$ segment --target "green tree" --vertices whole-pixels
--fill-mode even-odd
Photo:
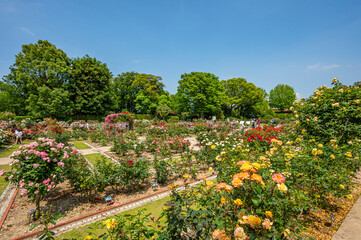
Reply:
[[[274,108],[276,108],[281,111],[291,107],[293,103],[296,99],[296,95],[293,88],[291,86],[282,84],[278,84],[275,88],[270,91],[269,102],[270,106]]]
[[[262,89],[257,87],[253,83],[249,83],[243,78],[231,78],[233,79],[225,80],[221,81],[222,84],[225,90],[225,94],[223,99],[223,103],[230,114],[232,115],[233,109],[237,109],[238,114],[239,114],[246,109],[253,108],[257,103],[261,103],[264,99],[265,95]]]
[[[1,91],[8,92],[10,98],[9,100],[16,111],[17,115],[26,115],[26,101],[30,96],[31,94],[36,95],[38,94],[38,87],[42,87],[45,86],[52,90],[56,88],[63,88],[69,78],[70,59],[67,57],[66,53],[59,49],[54,45],[45,40],[40,40],[35,44],[23,45],[20,53],[15,56],[15,63],[10,68],[10,73],[2,78],[5,84],[1,84]]]
[[[95,58],[86,55],[81,58],[76,58],[72,61],[71,76],[69,83],[68,90],[70,93],[70,98],[74,104],[74,113],[78,115],[105,115],[112,107],[110,91],[110,82],[112,75],[106,64],[99,61]]]
[[[27,104],[26,108],[33,117],[40,118],[50,117],[55,118],[63,118],[67,116],[71,115],[73,108],[73,104],[69,98],[69,92],[61,88],[56,88],[52,90],[48,87],[44,86],[38,88],[38,95],[31,94],[27,100],[28,106]]]
[[[137,91],[136,97],[134,101],[136,110],[140,113],[145,114],[155,114],[158,103],[159,97],[163,95],[169,95],[164,89],[165,85],[161,82],[159,82],[163,79],[159,76],[155,76],[150,74],[138,74],[135,79],[132,85]]]
[[[181,80],[179,80],[179,84],[176,95],[177,101],[177,112],[190,112],[191,116],[208,117],[213,115],[217,115],[219,117],[223,117],[223,113],[221,109],[221,104],[222,98],[224,94],[224,89],[218,78],[213,74],[209,73],[197,72],[192,72],[181,75]]]
[[[112,96],[115,109],[116,112],[119,112],[125,109],[131,112],[135,113],[136,111],[136,106],[135,102],[136,96],[140,89],[133,86],[132,86],[138,74],[139,73],[133,72],[124,72],[126,73],[119,74],[115,77],[112,80]]]

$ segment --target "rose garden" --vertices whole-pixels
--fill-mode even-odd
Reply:
[[[10,166],[1,170],[2,179],[18,190],[2,224],[0,234],[6,239],[11,239],[36,231],[45,239],[265,239],[330,239],[346,215],[341,208],[352,204],[360,193],[359,185],[353,180],[361,165],[360,157],[361,135],[361,91],[358,85],[344,86],[335,78],[331,87],[321,86],[309,99],[293,102],[291,119],[279,121],[276,126],[265,120],[260,127],[241,129],[238,121],[214,121],[198,119],[190,122],[166,119],[167,114],[160,112],[156,120],[136,120],[127,112],[107,115],[103,122],[65,122],[48,119],[38,122],[27,119],[18,122],[11,120],[2,122],[0,126],[0,144],[5,148],[11,144],[11,128],[23,128],[23,144],[12,152]],[[149,212],[141,208],[111,216],[101,220],[79,236],[78,229],[54,235],[50,227],[118,204],[140,198],[156,192],[170,190],[172,194],[158,206],[157,211]],[[103,149],[101,153],[86,154],[88,149]],[[193,181],[201,181],[196,186],[188,186]],[[216,176],[216,180],[208,180],[209,176]],[[186,186],[183,190],[179,190],[178,186]],[[315,221],[324,223],[316,226]]]

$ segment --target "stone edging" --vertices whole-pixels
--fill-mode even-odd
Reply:
[[[7,207],[5,212],[0,222],[0,230],[2,227],[4,222],[5,222],[7,215],[8,214],[13,203],[17,195],[19,189],[17,188],[15,191],[15,192],[12,197],[10,202]],[[10,200],[10,197],[9,198]]]

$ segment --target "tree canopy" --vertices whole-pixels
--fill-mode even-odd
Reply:
[[[278,84],[275,88],[270,91],[269,102],[270,106],[282,111],[286,109],[291,107],[293,102],[296,100],[296,95],[293,88],[291,86],[283,84]]]
[[[177,108],[179,112],[189,112],[193,116],[204,117],[208,117],[213,115],[217,115],[219,117],[223,116],[221,108],[221,104],[222,98],[224,94],[224,89],[218,78],[214,74],[201,72],[192,72],[190,73],[186,73],[181,75],[181,79],[178,81],[179,85],[177,91],[176,97],[177,101]]]
[[[105,114],[112,108],[111,104],[110,89],[110,82],[112,75],[106,64],[99,61],[95,58],[94,59],[87,55],[81,58],[76,58],[72,61],[71,76],[68,87],[68,91],[70,92],[70,98],[74,104],[74,114],[86,115],[87,114]]]
[[[10,68],[10,73],[3,78],[5,84],[2,85],[0,90],[8,92],[11,91],[10,100],[17,114],[26,114],[26,101],[30,96],[31,94],[36,95],[39,93],[39,87],[47,87],[52,90],[56,88],[64,88],[69,78],[68,72],[70,67],[71,60],[67,56],[62,50],[57,48],[52,44],[47,41],[40,40],[35,44],[23,45],[20,53],[15,56],[15,63]]]
[[[262,89],[257,87],[253,83],[249,83],[243,78],[231,78],[233,79],[225,80],[221,81],[222,84],[225,90],[224,100],[223,103],[226,107],[230,114],[232,114],[233,109],[237,109],[238,114],[240,114],[242,109],[256,105],[257,103],[261,103],[264,99],[265,95]]]

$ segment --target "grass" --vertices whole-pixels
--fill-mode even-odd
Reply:
[[[101,234],[106,232],[103,222],[105,220],[101,220],[101,221],[96,222],[74,230],[65,233],[60,235],[57,239],[81,239],[83,240],[87,235],[98,236]],[[164,204],[168,201],[169,201],[170,197],[167,197],[162,199],[146,204],[143,206],[123,212],[118,215],[131,214],[135,214],[137,210],[138,211],[146,207],[145,214],[151,214],[150,216],[156,217],[155,218],[155,219],[159,218],[163,209]],[[165,218],[161,218],[159,223],[164,224],[165,222]],[[111,218],[113,217],[108,217]]]
[[[76,149],[80,150],[85,149],[90,149],[91,147],[87,145],[82,141],[76,141],[72,142],[72,143]]]
[[[7,157],[8,157],[15,151],[19,150],[19,148],[21,145],[14,145],[9,148],[1,152],[0,153],[0,158]],[[30,143],[30,140],[26,140],[25,142],[24,140],[22,145],[26,144]]]
[[[0,195],[2,194],[8,184],[8,182],[6,182],[4,176],[0,176]],[[8,165],[0,165],[0,170],[1,170],[4,169],[2,170],[8,171],[10,170],[10,166]]]
[[[88,154],[83,156],[87,158],[85,159],[89,159],[88,160],[93,166],[95,166],[98,159],[100,160],[103,157],[105,157],[99,153],[94,153],[92,154]],[[110,161],[106,158],[104,158],[108,161]]]

